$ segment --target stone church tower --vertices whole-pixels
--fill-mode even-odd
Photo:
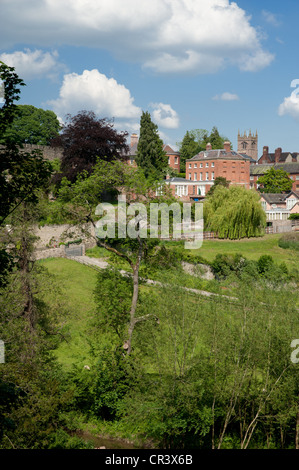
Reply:
[[[257,130],[255,135],[251,133],[251,129],[248,135],[244,131],[244,135],[240,135],[240,132],[238,132],[238,148],[237,152],[240,153],[244,153],[251,157],[255,160],[257,161],[258,159],[258,135]]]

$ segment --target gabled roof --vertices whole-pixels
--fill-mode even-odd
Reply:
[[[299,163],[283,163],[271,164],[266,164],[250,165],[250,174],[253,175],[262,175],[266,173],[269,169],[273,167],[275,169],[282,169],[288,173],[290,174],[294,174],[298,173],[299,175]]]
[[[170,155],[174,155],[179,156],[180,154],[179,152],[174,150],[167,144],[165,145],[163,145],[163,149],[166,153],[166,154]]]
[[[288,193],[261,193],[261,197],[262,197],[270,204],[278,204],[286,201],[287,198],[292,195],[295,195],[299,202],[299,197],[297,193],[293,191],[292,191]]]
[[[298,161],[299,152],[282,152],[280,155],[278,164],[279,163],[284,163],[288,156],[291,155],[293,159],[295,159]],[[266,155],[268,159],[269,159],[271,163],[274,163],[275,161],[275,153],[270,153],[266,154]],[[264,156],[262,155],[260,158],[261,158]],[[295,161],[294,163],[296,163]]]

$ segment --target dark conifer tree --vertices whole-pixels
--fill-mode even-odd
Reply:
[[[163,149],[163,143],[158,134],[158,127],[151,119],[150,113],[143,111],[140,122],[140,137],[138,143],[136,161],[137,165],[142,168],[146,177],[150,176],[158,177],[167,166],[167,156]]]

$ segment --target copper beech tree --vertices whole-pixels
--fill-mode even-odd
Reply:
[[[113,122],[105,118],[97,118],[94,112],[84,110],[73,116],[67,114],[66,123],[63,127],[60,135],[52,141],[51,145],[55,147],[60,147],[64,150],[61,162],[61,174],[56,176],[56,182],[60,182],[63,176],[72,182],[76,181],[78,174],[85,170],[90,174],[98,159],[110,162],[123,157],[128,149],[126,141],[127,136],[127,132],[117,132],[113,127]]]

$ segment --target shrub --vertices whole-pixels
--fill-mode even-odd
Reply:
[[[278,244],[281,248],[288,249],[299,250],[299,233],[297,232],[291,232],[293,233],[289,233],[285,234],[279,239]]]

